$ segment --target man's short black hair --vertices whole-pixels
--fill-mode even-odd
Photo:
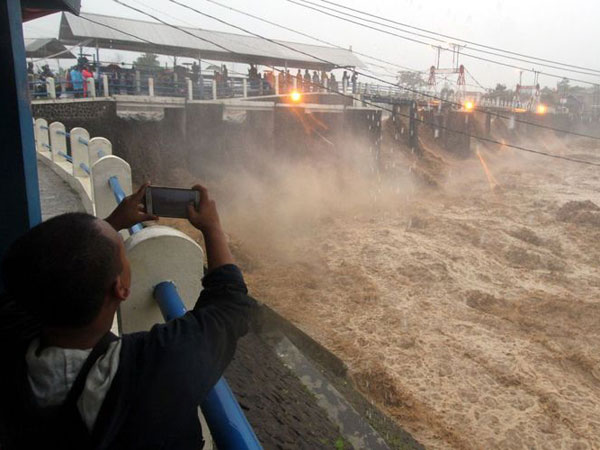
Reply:
[[[103,232],[96,217],[84,213],[68,213],[53,218],[36,226],[14,242],[9,249],[2,264],[2,275],[6,289],[24,309],[40,320],[43,325],[58,327],[73,328],[88,325],[98,315],[108,289],[122,270],[118,243]]]

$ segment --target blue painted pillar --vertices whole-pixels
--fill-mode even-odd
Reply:
[[[41,213],[31,110],[29,105],[25,53],[23,37],[20,0],[2,0],[0,4],[0,60],[3,65],[0,76],[0,260],[13,240],[41,221]]]
[[[262,446],[246,418],[233,393],[222,376],[209,392],[201,407],[203,413],[215,443],[218,449],[237,450],[262,450]],[[179,317],[186,313],[185,307],[173,282],[165,281],[155,286],[153,295],[159,306],[162,314],[166,321]]]

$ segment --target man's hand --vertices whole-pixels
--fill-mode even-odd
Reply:
[[[220,230],[221,228],[220,221],[215,202],[211,199],[210,199],[206,188],[200,185],[196,185],[192,187],[192,189],[200,192],[200,199],[198,209],[195,209],[193,203],[188,204],[188,218],[191,224],[205,234],[213,230]]]
[[[129,228],[138,223],[145,221],[158,220],[158,217],[147,213],[143,204],[143,200],[148,183],[144,183],[135,193],[125,198],[110,215],[105,220],[118,231]]]
[[[226,236],[222,230],[215,202],[209,198],[207,190],[202,186],[196,185],[191,188],[200,192],[200,201],[197,209],[194,208],[193,203],[188,204],[188,216],[190,223],[202,232],[204,237],[207,255],[208,270],[212,270],[218,267],[229,264],[234,264],[234,259],[229,249]]]

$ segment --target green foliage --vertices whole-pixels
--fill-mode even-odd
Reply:
[[[338,450],[344,450],[344,441],[342,437],[341,437],[337,439],[335,443],[335,449]]]
[[[136,67],[145,68],[156,68],[160,67],[160,63],[156,54],[152,53],[143,53],[136,59],[134,63]]]
[[[569,93],[568,92],[570,88],[570,81],[568,78],[564,78],[559,82],[557,83],[557,87],[559,92],[563,94]]]
[[[399,83],[407,87],[412,88],[419,88],[426,85],[425,79],[423,81],[422,74],[418,72],[408,71],[399,72],[398,79]]]
[[[547,87],[545,87],[541,90],[541,94],[540,99],[541,103],[552,106],[558,105],[558,101],[557,92]]]

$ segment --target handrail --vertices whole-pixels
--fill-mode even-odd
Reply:
[[[69,155],[61,151],[59,151],[58,154],[59,155],[65,158],[67,161],[72,163],[72,156]]]
[[[216,445],[219,449],[244,450],[261,450],[262,447],[251,426],[247,420],[225,379],[222,376],[210,391],[201,406],[202,411]],[[155,286],[153,295],[166,321],[182,316],[187,311],[177,291],[175,284],[170,281],[164,281]]]

